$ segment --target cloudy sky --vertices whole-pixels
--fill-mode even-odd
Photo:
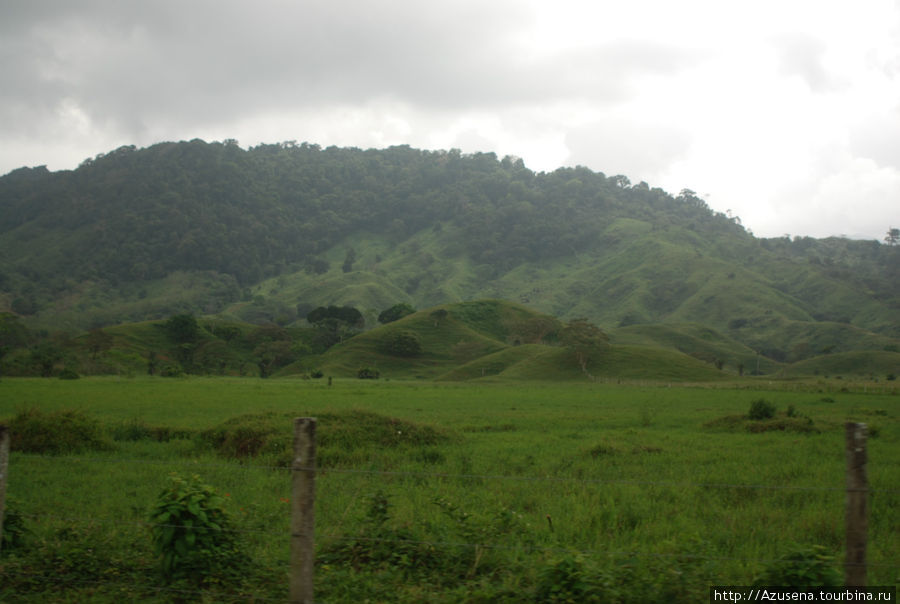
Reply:
[[[900,0],[758,0],[738,3],[715,0],[193,0],[0,0],[0,175],[21,166],[47,165],[51,170],[75,168],[84,159],[128,143],[143,147],[164,140],[238,140],[243,147],[288,140],[363,148],[407,144],[420,148],[491,152],[522,157],[528,167],[541,172],[576,164],[661,187],[675,194],[685,187],[696,191],[715,210],[734,213],[758,236],[803,235],[882,239],[889,226],[900,226]]]

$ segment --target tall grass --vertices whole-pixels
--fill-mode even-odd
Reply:
[[[73,383],[54,380],[5,380],[0,383],[0,418],[9,419],[20,409],[77,410],[120,435],[113,450],[50,457],[13,451],[8,489],[33,534],[25,550],[1,561],[7,598],[40,601],[52,587],[77,600],[91,589],[110,601],[121,591],[143,600],[160,595],[147,523],[148,510],[171,472],[199,474],[222,495],[255,565],[241,583],[212,587],[211,598],[239,595],[285,598],[290,475],[269,457],[221,456],[202,432],[239,423],[238,416],[283,417],[283,435],[289,434],[292,415],[320,416],[323,436],[331,423],[344,426],[322,443],[321,456],[329,462],[317,479],[317,591],[324,601],[465,601],[485,597],[516,602],[512,594],[534,593],[552,575],[546,568],[580,569],[600,586],[607,579],[649,599],[706,597],[707,584],[746,584],[794,546],[821,545],[839,560],[843,554],[844,420],[863,420],[878,428],[869,442],[869,477],[873,490],[870,512],[870,584],[895,584],[900,556],[895,520],[900,480],[900,425],[895,395],[596,385],[474,385],[335,380],[332,388],[318,381],[214,379],[84,379]],[[762,396],[782,411],[790,405],[813,421],[819,433],[752,432],[705,427],[714,419],[746,413],[752,401]],[[393,421],[424,436],[400,446],[385,446],[383,428]],[[169,440],[153,438],[151,430],[122,430],[122,426],[168,427]],[[386,501],[386,512],[376,526],[371,515],[373,500]],[[45,578],[46,586],[24,582],[28,572]],[[654,585],[652,592],[638,593],[639,579]],[[365,549],[377,542],[390,544],[389,552]],[[61,552],[52,563],[41,559],[55,548]]]

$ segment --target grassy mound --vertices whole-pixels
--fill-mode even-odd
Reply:
[[[15,451],[30,453],[57,455],[87,451],[102,451],[114,449],[114,445],[108,438],[98,421],[77,410],[62,410],[46,413],[34,408],[20,411],[8,424],[10,432],[10,448]]]
[[[407,447],[413,448],[437,445],[451,440],[452,436],[446,431],[430,426],[392,418],[366,411],[352,410],[343,412],[317,414],[317,428],[316,433],[318,466],[332,466],[341,462],[347,454],[366,449],[386,450]],[[201,433],[201,439],[211,445],[222,456],[235,459],[262,457],[270,459],[278,466],[288,466],[292,460],[293,440],[293,419],[297,414],[269,412],[267,413],[242,415],[226,421],[216,427]]]
[[[785,413],[776,413],[772,418],[757,420],[751,419],[746,415],[730,415],[705,423],[704,427],[709,429],[738,432],[760,433],[774,431],[801,433],[817,433],[821,430],[816,426],[811,418],[803,416],[790,417]]]

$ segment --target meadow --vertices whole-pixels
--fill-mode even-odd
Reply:
[[[809,567],[843,569],[845,474],[844,421],[863,421],[869,425],[869,585],[896,585],[900,580],[900,408],[896,392],[870,393],[827,382],[746,382],[709,386],[597,383],[443,383],[394,381],[209,378],[149,378],[21,379],[0,380],[0,419],[7,423],[31,409],[47,414],[69,411],[94,422],[103,446],[78,452],[29,453],[13,449],[9,464],[8,508],[15,511],[18,542],[2,547],[0,600],[29,602],[186,601],[284,601],[287,597],[290,477],[284,462],[294,416],[319,417],[319,473],[316,486],[316,602],[363,602],[612,601],[707,601],[708,585],[745,585],[788,568],[783,557],[803,550]],[[221,496],[245,560],[239,567],[168,582],[160,574],[151,536],[150,510],[174,472],[185,478],[195,474]],[[761,398],[777,407],[777,415],[766,423],[745,419],[752,402]]]

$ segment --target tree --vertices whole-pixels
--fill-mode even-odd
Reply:
[[[291,341],[284,340],[280,341],[268,341],[261,344],[252,352],[256,358],[261,378],[267,378],[276,370],[281,367],[288,365],[295,360],[294,351]]]
[[[900,241],[900,229],[891,227],[887,232],[884,241],[890,246],[896,246]]]
[[[164,330],[175,343],[180,344],[189,344],[193,343],[198,339],[200,330],[195,317],[191,314],[172,315],[163,325]]]
[[[96,359],[99,353],[104,352],[112,346],[114,338],[99,328],[95,328],[90,331],[85,340],[87,347],[91,354],[91,358]]]
[[[327,307],[318,307],[309,312],[306,317],[308,322],[312,324],[320,323],[328,319],[333,319],[344,322],[350,326],[357,328],[362,328],[366,324],[363,315],[355,308],[346,306],[340,307],[331,305]]]
[[[416,312],[415,308],[406,303],[398,303],[380,313],[378,317],[378,321],[383,324],[386,324],[400,319]]]
[[[608,347],[608,338],[605,333],[596,326],[582,317],[568,322],[560,334],[560,341],[573,352],[578,363],[584,373],[590,377],[587,367],[589,362],[598,358]]]
[[[447,310],[442,308],[440,308],[431,312],[429,316],[435,321],[434,325],[436,326],[445,319],[449,314]]]
[[[27,329],[19,323],[18,317],[12,313],[2,312],[0,315],[0,363],[6,354],[14,349],[26,346],[29,338],[29,333]]]
[[[50,341],[44,341],[34,348],[30,354],[32,364],[38,367],[40,372],[41,377],[52,377],[56,362],[63,358],[62,350],[54,343]]]
[[[421,343],[418,337],[414,332],[404,330],[392,332],[380,340],[378,347],[381,352],[395,356],[406,357],[414,357],[420,355],[422,351]]]
[[[348,273],[352,271],[353,262],[354,264],[356,258],[356,254],[355,250],[351,246],[348,250],[346,254],[345,259],[342,265],[342,270],[344,273]]]
[[[558,320],[549,316],[533,316],[514,322],[510,327],[510,332],[520,343],[529,343],[542,344],[545,337],[554,335],[560,329],[560,324]]]

